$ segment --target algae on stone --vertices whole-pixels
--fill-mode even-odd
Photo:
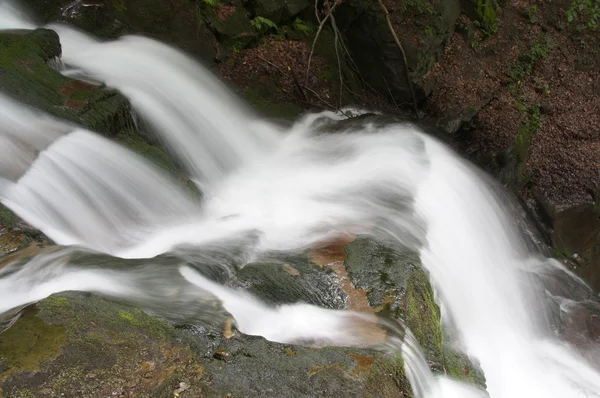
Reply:
[[[110,135],[132,124],[127,100],[115,91],[67,78],[48,66],[47,62],[61,55],[61,48],[58,36],[54,31],[46,29],[37,29],[33,31],[0,32],[0,91],[27,105],[95,131]]]

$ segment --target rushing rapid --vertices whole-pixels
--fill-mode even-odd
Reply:
[[[374,315],[325,309],[301,303],[270,307],[246,293],[221,285],[207,276],[214,272],[228,273],[266,252],[306,249],[343,234],[370,235],[393,247],[406,247],[418,252],[436,290],[444,320],[456,329],[458,342],[469,356],[477,360],[485,374],[490,398],[600,397],[600,372],[572,347],[558,339],[544,319],[544,297],[528,275],[536,270],[557,266],[532,250],[511,218],[502,190],[444,145],[412,125],[354,121],[334,111],[305,115],[288,129],[259,119],[230,93],[213,75],[179,51],[149,39],[131,36],[103,44],[65,26],[54,26],[63,41],[65,73],[101,81],[123,93],[204,193],[202,200],[138,155],[97,134],[28,108],[0,93],[0,201],[63,247],[40,254],[25,264],[17,262],[0,269],[0,314],[13,311],[57,292],[69,290],[90,291],[118,298],[159,314],[181,307],[180,320],[209,322],[226,313],[232,314],[240,331],[285,343],[312,341],[316,345],[332,344],[401,350],[416,397],[476,398],[487,393],[431,372],[409,330],[402,341],[380,341],[360,326],[377,322]],[[0,2],[0,29],[29,28],[33,26],[15,6]],[[198,268],[182,264],[184,258],[197,260]],[[220,312],[209,309],[216,300],[222,305]]]

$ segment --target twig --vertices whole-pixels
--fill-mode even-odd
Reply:
[[[308,85],[310,67],[316,44],[322,30],[324,26],[327,21],[332,15],[332,13],[337,6],[341,3],[341,0],[336,0],[335,3],[331,7],[326,15],[321,21],[312,44],[311,50],[307,64],[307,67],[305,81],[305,85]]]
[[[334,45],[336,56],[338,66],[339,84],[339,96],[338,101],[339,109],[341,109],[343,94],[343,80],[341,64],[338,47],[339,37],[335,22],[335,18],[332,13],[330,19],[332,23],[332,27],[334,30]]]
[[[325,100],[321,98],[317,92],[313,90],[309,87],[305,85],[303,85],[303,88],[307,90],[313,94],[317,99],[332,109],[336,110],[337,108]]]
[[[279,71],[283,73],[283,72],[282,68],[278,66],[267,60],[259,55],[257,55],[257,59],[258,58],[264,62],[279,70]]]
[[[307,103],[311,103],[310,102],[303,88],[298,80],[298,79],[293,69],[289,66],[288,65],[288,70],[289,70],[295,84]]]
[[[315,7],[314,5],[316,19],[319,24],[321,23],[321,20],[319,16],[318,5],[318,1],[320,0],[315,0]]]
[[[394,39],[402,54],[403,59],[405,68],[406,76],[411,94],[413,100],[413,104],[415,112],[417,119],[420,119],[416,98],[409,73],[408,64],[405,51],[394,29],[390,19],[390,15],[387,9],[382,0],[378,0],[379,4],[385,15],[388,27],[393,36]]]
[[[399,110],[398,104],[397,103],[393,95],[387,82],[387,81],[383,75],[382,74],[382,78],[389,94],[395,107]]]
[[[310,102],[307,96],[299,82],[296,75],[293,70],[290,66],[288,66],[288,70],[290,73],[295,84],[307,103],[309,103]],[[259,55],[257,55],[257,59],[258,58],[264,62],[275,68],[281,73],[285,73],[283,69]],[[279,87],[283,92],[287,93],[288,92],[280,87]]]

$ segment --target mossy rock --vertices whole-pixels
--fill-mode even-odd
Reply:
[[[363,5],[360,0],[349,3],[357,9],[353,11],[344,11],[349,15],[357,15],[352,18],[347,18],[349,22],[345,31],[348,47],[363,78],[382,95],[391,96],[398,103],[413,103],[406,69],[401,52],[396,43],[385,18],[385,14],[379,7]],[[434,0],[420,0],[399,3],[397,8],[388,10],[392,24],[405,52],[408,66],[408,73],[418,102],[423,100],[432,92],[432,87],[425,83],[423,77],[441,57],[443,46],[453,32],[456,21],[460,15],[461,10],[459,0],[438,1]],[[363,7],[363,12],[356,11]]]
[[[463,12],[471,19],[477,22],[481,29],[487,34],[491,34],[495,32],[497,28],[497,20],[498,2],[495,0],[460,0]]]
[[[353,396],[408,397],[412,396],[401,357],[371,350],[327,347],[319,349],[273,343],[262,338],[237,334],[228,340],[217,335],[179,330],[137,309],[121,305],[89,294],[64,293],[47,298],[25,312],[15,324],[0,336],[0,390],[6,397],[36,397],[50,395],[84,398],[121,394],[139,397],[172,397],[182,381],[189,387],[184,394],[194,397],[295,396],[303,397],[322,396]]]
[[[103,0],[107,12],[119,23],[125,26],[128,33],[143,34],[177,47],[205,62],[213,62],[216,53],[215,39],[206,24],[198,3],[192,0]]]
[[[261,95],[258,90],[248,87],[239,87],[236,91],[248,104],[252,108],[258,113],[268,118],[279,119],[286,121],[295,121],[302,112],[302,109],[293,103],[285,102],[278,102],[270,99],[266,96]]]
[[[217,39],[224,53],[237,52],[244,48],[258,36],[257,32],[251,21],[249,11],[242,5],[240,1],[234,1],[229,7],[226,12],[216,9],[206,10],[204,13],[209,25],[214,32]]]
[[[421,267],[418,255],[411,252],[394,250],[380,244],[369,238],[361,237],[346,245],[346,268],[354,286],[359,288],[368,290],[367,297],[371,306],[375,308],[379,307],[393,318],[403,320],[416,337],[418,342],[425,351],[426,357],[435,369],[441,370],[443,366],[442,334],[440,310],[434,300],[432,288],[429,283],[428,277]]]
[[[67,78],[48,66],[46,62],[61,55],[61,48],[58,36],[54,31],[46,29],[37,29],[32,31],[0,32],[0,90],[19,101],[25,104],[93,130],[109,135],[115,134],[122,129],[133,124],[130,114],[128,101],[116,91]]]
[[[425,355],[432,370],[441,373],[445,373],[454,378],[466,381],[479,386],[485,386],[485,379],[480,369],[470,361],[467,356],[453,349],[446,343],[442,326],[440,309],[435,301],[434,293],[429,281],[428,275],[421,265],[418,254],[405,250],[391,249],[367,237],[360,237],[346,245],[345,250],[347,257],[345,264],[352,283],[357,288],[367,290],[367,296],[370,306],[378,309],[380,314],[403,321],[415,336]]]
[[[258,0],[255,2],[254,11],[256,16],[260,16],[268,19],[279,25],[283,22],[288,21],[310,7],[313,3],[307,0]]]
[[[105,4],[100,1],[84,5],[70,0],[21,0],[20,3],[28,13],[38,23],[42,25],[54,22],[64,22],[101,38],[115,38],[126,31],[126,27],[116,21],[114,15],[111,14]]]
[[[54,394],[67,397],[86,397],[111,396],[115,392],[150,397],[167,385],[172,395],[177,385],[170,386],[175,375],[187,381],[191,386],[189,392],[197,397],[201,390],[200,380],[203,369],[185,338],[169,325],[138,310],[84,294],[67,293],[59,296],[52,296],[31,308],[9,329],[0,335],[0,390],[8,397],[38,397]]]

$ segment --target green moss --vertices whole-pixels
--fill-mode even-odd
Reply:
[[[16,226],[17,218],[12,211],[1,204],[0,205],[0,226],[2,226],[9,229],[13,229]]]
[[[518,61],[513,63],[507,70],[507,74],[511,79],[511,85],[520,85],[522,80],[533,72],[536,65],[540,63],[540,62],[549,58],[549,53],[550,43],[547,41],[537,43],[531,47],[527,52],[520,56]]]
[[[410,275],[406,292],[406,309],[405,318],[406,324],[413,333],[421,346],[429,353],[428,357],[435,358],[440,362],[443,356],[442,343],[442,338],[441,317],[439,308],[435,302],[433,291],[429,282],[427,274],[421,269],[417,269]]]
[[[472,364],[466,356],[446,346],[444,348],[444,365],[447,375],[455,379],[464,381],[480,387],[485,388],[486,384],[484,374]]]
[[[114,9],[118,12],[125,12],[127,9],[126,4],[125,6],[124,0],[112,0],[112,2]]]
[[[573,252],[568,249],[564,248],[552,248],[550,253],[552,257],[559,259],[572,259],[574,254]]]
[[[495,33],[497,26],[497,5],[495,0],[477,0],[477,6],[476,11],[479,18],[479,24],[485,34],[489,35]]]
[[[542,124],[541,118],[540,107],[539,103],[537,103],[528,108],[525,108],[525,121],[521,126],[514,140],[513,150],[519,165],[517,171],[517,178],[522,181],[525,177],[526,164],[528,157],[530,144],[533,138]],[[517,101],[518,104],[522,105]]]
[[[592,30],[597,30],[600,26],[600,1],[596,0],[574,0],[565,12],[566,15],[569,22],[577,20],[581,23],[576,27],[581,31],[589,29]]]
[[[181,333],[161,320],[152,317],[139,310],[99,298],[93,295],[69,292],[43,300],[37,304],[38,312],[26,315],[0,336],[0,372],[0,386],[9,397],[50,396],[49,390],[57,395],[85,397],[109,396],[114,391],[119,391],[126,386],[127,394],[150,397],[170,375],[177,373],[188,378],[199,378],[201,371],[189,346],[195,344],[189,335]],[[189,394],[199,397],[199,392],[192,387]],[[36,371],[35,378],[30,377],[32,371]]]
[[[160,149],[148,143],[138,132],[132,131],[121,131],[116,138],[120,143],[129,149],[145,158],[161,168],[171,173],[175,173],[179,170],[166,153]]]
[[[53,307],[53,308],[66,306],[70,303],[68,299],[64,297],[56,296],[52,295],[44,300],[43,302],[47,309],[48,308]]]
[[[399,396],[397,390],[402,391],[402,397],[410,398],[413,397],[412,390],[410,383],[405,374],[403,357],[399,354],[393,354],[378,359],[371,365],[371,369],[368,376],[368,384],[370,392],[375,393],[371,396]],[[394,384],[382,382],[389,380]]]
[[[120,310],[119,313],[119,317],[124,320],[132,324],[133,325],[138,326],[139,324],[137,320],[134,316],[133,314],[128,311],[124,310]]]
[[[256,91],[251,88],[246,86],[238,89],[238,92],[254,110],[268,117],[284,119],[285,120],[295,120],[302,110],[297,106],[291,103],[278,103],[267,99],[259,95]]]
[[[434,15],[434,6],[430,1],[426,0],[406,0],[402,2],[401,12],[405,12],[412,8],[421,14],[425,14]]]
[[[46,323],[32,312],[29,312],[24,315],[9,329],[0,335],[0,363],[3,370],[0,374],[0,381],[5,380],[8,376],[23,372],[40,370],[40,364],[45,360],[57,357],[61,353],[61,348],[66,340],[65,328],[60,325],[51,325]]]
[[[38,29],[27,34],[0,33],[0,86],[5,93],[19,101],[58,117],[103,133],[114,133],[117,127],[129,124],[131,120],[127,100],[114,91],[110,91],[99,87],[90,86],[65,77],[47,65],[47,61],[60,55],[60,44],[58,36],[55,32],[47,29]]]

